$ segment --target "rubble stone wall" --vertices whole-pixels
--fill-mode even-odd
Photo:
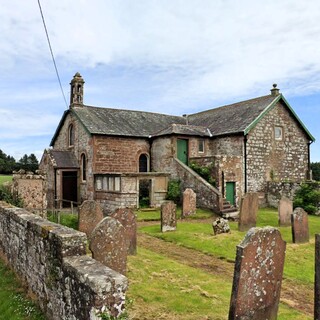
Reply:
[[[123,311],[127,286],[127,278],[86,255],[86,245],[87,239],[85,234],[48,221],[25,210],[10,206],[4,202],[0,202],[0,249],[1,253],[33,294],[37,297],[38,303],[48,319],[58,320],[63,319],[85,320],[92,319],[101,319],[97,315],[102,312],[107,312],[116,317]]]

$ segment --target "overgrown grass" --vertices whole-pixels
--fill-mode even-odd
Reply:
[[[45,320],[45,317],[41,313],[36,305],[26,298],[25,292],[21,289],[21,285],[17,279],[12,271],[0,260],[0,320]]]
[[[0,187],[3,183],[12,181],[12,175],[0,175]]]
[[[213,255],[220,258],[235,261],[236,246],[242,241],[246,233],[238,231],[237,222],[230,222],[231,234],[224,234],[214,237],[211,223],[192,223],[179,220],[176,232],[160,233],[160,225],[144,226],[140,230],[151,235],[176,244],[197,250],[204,253]],[[320,232],[320,218],[315,216],[309,216],[309,222],[310,242],[306,244],[293,244],[292,241],[291,227],[279,227],[283,239],[287,242],[286,257],[284,271],[284,276],[291,280],[302,282],[311,286],[313,285],[314,277],[314,234]],[[276,209],[260,209],[258,215],[257,227],[270,226],[278,227],[278,217]]]
[[[64,212],[61,212],[60,215],[60,224],[76,230],[78,230],[78,215]],[[58,223],[57,217],[53,215],[53,213],[52,212],[48,212],[47,217],[49,221],[53,222]]]

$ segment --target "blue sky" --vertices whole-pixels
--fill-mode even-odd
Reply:
[[[311,145],[311,161],[320,161],[320,23],[320,4],[319,0],[297,1],[211,0],[86,0],[70,1],[41,0],[41,3],[66,99],[69,103],[69,83],[75,73],[80,72],[85,81],[84,103],[89,105],[133,109],[179,115],[200,111],[243,100],[269,94],[273,83],[277,83],[284,96],[317,141]],[[10,0],[1,3],[0,48],[0,149],[18,159],[25,154],[35,153],[39,160],[44,149],[48,147],[63,112],[67,107],[63,99],[52,62],[37,1]]]

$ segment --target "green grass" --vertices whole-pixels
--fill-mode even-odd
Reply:
[[[1,185],[6,182],[11,181],[12,181],[12,175],[1,175],[0,173],[0,185]]]
[[[67,213],[61,212],[60,215],[60,224],[76,230],[78,230],[78,215],[76,214]],[[49,212],[47,216],[47,217],[49,221],[57,223],[57,217],[53,216],[53,214]]]
[[[247,232],[241,232],[237,230],[237,222],[230,222],[231,234],[224,234],[214,237],[211,223],[194,223],[178,221],[177,231],[173,232],[161,233],[159,224],[140,228],[144,232],[167,241],[173,242],[179,245],[194,249],[204,253],[213,255],[220,258],[235,261],[236,247],[242,240]],[[282,237],[287,243],[286,257],[284,271],[284,277],[296,281],[309,285],[313,285],[314,277],[314,234],[320,232],[320,218],[315,216],[309,216],[309,221],[310,243],[304,244],[292,244],[291,227],[279,227]],[[278,218],[276,209],[260,209],[258,216],[257,226],[261,227],[269,225],[270,226],[278,227]]]
[[[21,285],[18,281],[13,272],[0,260],[0,320],[45,320],[45,317],[41,313],[38,308],[31,301],[27,299],[25,293],[20,289]]]

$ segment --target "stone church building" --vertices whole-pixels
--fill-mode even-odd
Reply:
[[[267,181],[288,181],[299,182],[309,178],[310,162],[310,144],[315,140],[276,86],[271,89],[272,94],[188,115],[176,116],[147,112],[106,108],[84,105],[84,81],[80,74],[76,73],[71,82],[70,107],[64,113],[53,137],[49,149],[45,150],[39,168],[47,173],[48,189],[48,208],[59,205],[69,206],[71,201],[79,204],[88,199],[94,199],[100,202],[107,213],[118,207],[139,207],[139,198],[147,190],[150,206],[159,206],[166,197],[168,184],[171,179],[180,179],[182,190],[190,186],[197,194],[198,206],[210,208],[217,212],[223,212],[224,203],[229,203],[236,209],[242,196],[245,192],[258,192],[262,201],[264,199]],[[210,168],[212,177],[216,181],[215,186],[210,185],[188,166],[191,162]]]

